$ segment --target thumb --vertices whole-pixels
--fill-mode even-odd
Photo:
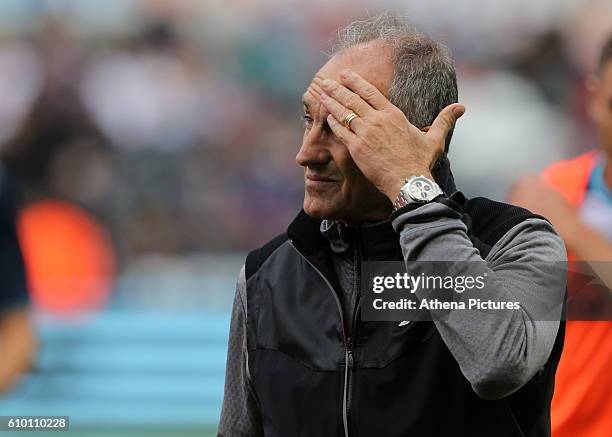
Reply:
[[[430,128],[428,134],[434,137],[439,141],[445,141],[449,133],[453,128],[456,122],[465,112],[465,106],[458,103],[454,103],[444,108],[435,119]]]

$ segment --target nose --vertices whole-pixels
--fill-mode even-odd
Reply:
[[[300,149],[297,154],[295,159],[297,164],[303,167],[321,165],[327,164],[331,160],[331,155],[328,148],[316,132],[312,131],[305,135]]]

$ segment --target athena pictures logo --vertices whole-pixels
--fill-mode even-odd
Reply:
[[[493,270],[484,262],[363,262],[362,267],[362,294],[364,301],[362,308],[363,319],[367,321],[394,321],[408,324],[411,321],[429,321],[439,318],[466,315],[470,317],[495,317],[496,312],[501,317],[507,317],[509,311],[523,311],[535,320],[560,320],[564,314],[565,294],[559,287],[543,287],[547,292],[534,296],[528,292],[511,294],[507,293],[507,285],[509,281],[518,282],[521,278],[508,278],[506,272]],[[537,270],[544,279],[548,278],[548,283],[556,283],[552,279],[558,275],[565,275],[567,268],[565,262],[526,266],[525,270]]]

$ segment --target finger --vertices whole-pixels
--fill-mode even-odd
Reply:
[[[329,112],[339,123],[344,124],[344,121],[349,114],[353,112],[345,107],[332,97],[325,93],[321,93],[321,101],[324,106]],[[363,125],[363,121],[359,116],[351,121],[350,127],[353,132],[358,132]]]
[[[366,117],[368,113],[374,110],[371,106],[358,95],[351,91],[334,80],[326,79],[321,82],[321,85],[327,94],[331,96],[346,108],[355,112],[362,117]]]
[[[382,110],[392,105],[390,101],[373,85],[351,70],[344,70],[340,73],[341,83],[358,95],[366,102],[376,110]]]
[[[432,137],[441,142],[445,141],[449,133],[454,127],[457,120],[459,118],[465,113],[465,107],[457,103],[449,105],[441,111],[432,124],[427,134]]]
[[[327,118],[328,125],[334,134],[348,147],[357,137],[354,132],[347,128],[341,123],[332,115],[330,113]]]

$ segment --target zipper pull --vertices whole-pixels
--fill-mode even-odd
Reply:
[[[353,368],[354,361],[353,354],[353,345],[352,338],[348,336],[346,344],[347,350],[347,361],[348,367],[351,371]]]

